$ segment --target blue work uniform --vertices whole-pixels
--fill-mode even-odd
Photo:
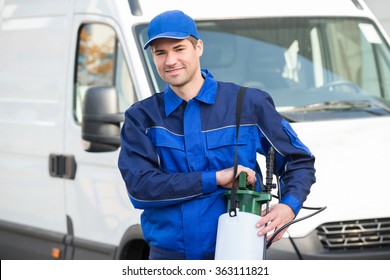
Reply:
[[[216,184],[216,171],[233,167],[236,142],[236,103],[239,86],[233,83],[217,82],[208,70],[203,69],[204,83],[198,95],[187,102],[178,97],[168,85],[164,91],[132,105],[125,113],[125,120],[121,133],[122,145],[118,163],[123,178],[126,184],[129,197],[135,208],[144,209],[141,218],[142,229],[146,241],[154,248],[179,254],[188,259],[203,259],[213,255],[215,250],[217,226],[219,216],[227,211],[227,202],[223,194],[227,191]],[[261,174],[257,159],[257,153],[266,155],[272,145],[276,152],[277,171],[280,176],[282,198],[280,202],[286,204],[292,208],[295,214],[299,212],[315,180],[314,157],[309,150],[299,139],[289,124],[275,109],[274,104],[269,94],[257,89],[250,88],[245,91],[238,141],[238,163],[252,169]],[[258,179],[256,189],[261,191]]]

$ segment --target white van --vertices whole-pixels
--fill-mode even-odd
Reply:
[[[389,39],[362,0],[330,0],[326,1],[296,0],[187,1],[127,0],[0,0],[0,259],[146,259],[149,249],[143,238],[139,223],[140,211],[132,207],[117,166],[120,127],[125,109],[135,102],[163,90],[164,84],[153,67],[150,52],[141,49],[146,40],[147,24],[156,14],[169,9],[180,9],[196,19],[206,49],[201,61],[203,67],[209,69],[216,79],[264,89],[272,95],[278,110],[291,124],[302,140],[316,157],[317,181],[304,205],[311,207],[327,206],[326,210],[291,226],[282,240],[272,245],[267,252],[267,259],[390,259],[390,184],[386,179],[390,154],[390,56]],[[312,214],[313,210],[302,210],[298,218]]]

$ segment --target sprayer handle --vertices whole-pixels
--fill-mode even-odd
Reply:
[[[246,182],[247,174],[245,172],[241,172],[239,175],[238,181],[239,180],[238,184],[238,188],[242,190],[253,190],[253,185],[247,185]]]

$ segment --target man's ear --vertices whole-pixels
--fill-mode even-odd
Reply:
[[[203,53],[203,41],[200,39],[197,40],[196,49],[198,53],[198,57],[201,57]]]

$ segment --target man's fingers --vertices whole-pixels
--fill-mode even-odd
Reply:
[[[238,166],[237,177],[238,177],[241,172],[245,172],[247,174],[246,183],[249,184],[254,184],[256,181],[256,172],[253,170],[244,166],[240,165]]]
[[[264,216],[257,222],[256,227],[259,228],[263,226],[272,220],[271,219],[269,216],[270,215],[266,215]]]
[[[268,223],[265,227],[258,231],[258,235],[261,236],[265,235],[269,232],[275,229],[275,226],[273,222],[269,222],[271,223]]]

